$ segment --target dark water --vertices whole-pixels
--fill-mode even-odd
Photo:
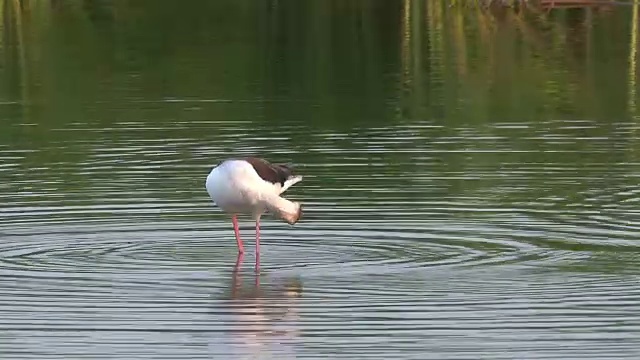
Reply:
[[[52,2],[26,2],[18,13],[9,1],[3,4],[0,128],[0,351],[5,359],[160,359],[251,358],[537,359],[634,358],[640,357],[640,122],[636,109],[636,8],[554,10],[549,13],[505,11],[482,12],[472,7],[447,7],[444,2],[290,1],[258,4],[230,2]],[[248,250],[239,272],[234,272],[236,249],[230,220],[211,205],[203,185],[210,168],[227,156],[254,154],[297,164],[305,179],[288,192],[288,197],[305,204],[305,219],[292,227],[265,217],[262,227],[262,275],[253,276],[252,224],[246,220],[242,229]]]

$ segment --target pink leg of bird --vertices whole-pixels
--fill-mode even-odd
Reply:
[[[259,218],[256,222],[256,257],[255,272],[259,274],[260,262],[260,221]]]
[[[243,243],[240,237],[239,228],[237,217],[236,215],[233,215],[232,218],[233,225],[239,254],[243,254],[244,250]]]

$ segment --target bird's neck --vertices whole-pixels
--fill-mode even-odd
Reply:
[[[272,213],[277,216],[281,218],[290,224],[295,224],[301,216],[301,209],[299,203],[290,201],[286,199],[276,195],[272,196],[269,196],[264,199],[265,203],[265,207]]]

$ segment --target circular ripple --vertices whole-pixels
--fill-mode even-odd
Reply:
[[[291,193],[308,205],[304,220],[293,228],[266,218],[263,226],[262,275],[252,276],[253,226],[242,228],[248,252],[242,269],[233,272],[237,252],[230,222],[213,210],[201,185],[215,155],[237,147],[241,154],[274,145],[266,133],[228,122],[198,124],[197,135],[139,123],[91,132],[91,128],[61,129],[65,140],[49,144],[63,154],[81,150],[82,160],[39,164],[41,171],[31,171],[34,158],[4,173],[11,175],[2,186],[0,216],[0,325],[5,330],[28,334],[56,349],[52,331],[87,335],[79,343],[95,342],[95,334],[112,339],[115,348],[131,340],[131,348],[170,343],[180,331],[202,341],[218,340],[222,346],[282,335],[287,324],[304,337],[305,348],[339,350],[356,356],[395,349],[424,354],[425,338],[434,347],[467,345],[466,356],[471,346],[480,347],[495,355],[516,347],[522,354],[560,347],[573,354],[585,349],[589,334],[601,340],[587,350],[595,354],[618,337],[628,337],[619,346],[633,348],[638,331],[637,234],[635,200],[638,193],[631,165],[606,166],[611,147],[596,138],[589,142],[598,152],[585,152],[580,159],[565,150],[574,137],[535,136],[530,144],[484,133],[482,128],[448,127],[444,132],[433,124],[396,125],[347,133],[309,133],[304,125],[283,128],[277,136],[291,138],[304,137],[310,141],[304,162],[305,183]],[[213,138],[201,138],[200,131],[213,126],[218,130]],[[277,343],[295,342],[284,335]],[[553,151],[553,157],[540,153],[541,149]],[[179,127],[190,128],[195,123],[183,122]]]
[[[293,228],[266,221],[262,228],[262,245],[261,250],[263,270],[297,269],[308,274],[333,269],[338,276],[359,273],[395,273],[425,268],[442,268],[537,263],[568,257],[579,258],[582,253],[555,251],[512,238],[504,229],[481,227],[472,224],[435,222],[431,224],[404,224],[400,227],[368,226],[354,229],[352,224],[340,223],[328,226],[312,221]],[[235,262],[235,243],[230,225],[226,223],[218,223],[213,227],[199,229],[194,223],[174,222],[168,223],[141,223],[116,225],[32,225],[29,229],[7,236],[0,249],[1,261],[7,270],[16,271],[80,272],[101,273],[145,271],[227,270]],[[249,254],[253,254],[253,229],[249,227],[241,230]]]

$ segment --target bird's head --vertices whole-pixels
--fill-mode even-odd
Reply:
[[[302,205],[297,202],[292,203],[295,205],[296,211],[291,213],[287,212],[282,214],[282,218],[289,224],[292,225],[298,222],[300,218],[301,218],[303,213],[302,210]]]

